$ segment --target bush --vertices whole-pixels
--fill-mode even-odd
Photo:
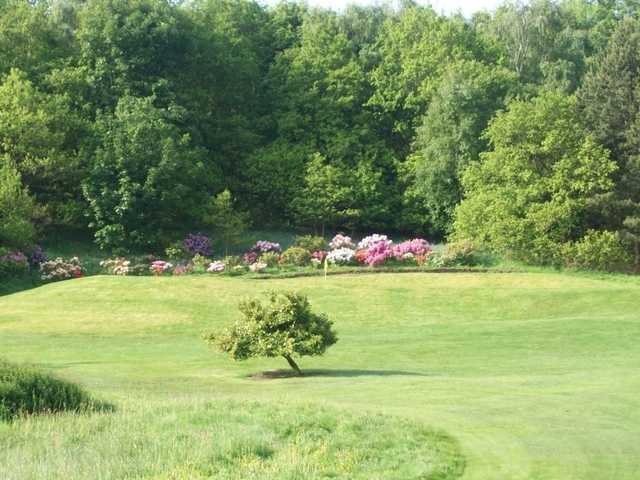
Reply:
[[[31,196],[23,186],[20,174],[11,164],[8,163],[0,167],[0,245],[6,245],[20,248],[32,244],[36,234],[36,230],[32,220],[37,214],[38,208]],[[5,158],[0,158],[0,165],[4,162]]]
[[[56,281],[82,277],[83,275],[83,267],[78,257],[74,257],[68,260],[66,260],[58,256],[55,260],[49,260],[40,264],[41,279],[45,281]]]
[[[211,262],[211,260],[200,254],[195,254],[190,263],[191,268],[194,273],[205,273]]]
[[[205,336],[205,340],[217,346],[221,351],[229,354],[235,360],[243,360],[253,357],[271,357],[282,356],[297,373],[302,374],[293,357],[295,355],[305,356],[314,355],[322,355],[328,347],[336,343],[337,337],[332,328],[332,322],[323,314],[312,313],[307,297],[293,292],[271,292],[266,305],[258,299],[252,299],[241,302],[239,308],[243,317],[232,326],[218,334],[214,333]]]
[[[102,405],[96,402],[79,386],[59,379],[26,366],[19,366],[0,359],[0,420],[10,420],[23,415],[69,411],[85,411]]]
[[[303,249],[311,253],[318,251],[322,251],[327,249],[328,245],[326,239],[320,236],[304,235],[306,236],[297,236],[294,243],[294,247],[298,247]]]
[[[185,252],[191,256],[200,255],[204,257],[210,257],[213,255],[213,251],[211,239],[207,236],[201,233],[190,234],[184,239],[182,245],[184,253]]]
[[[356,252],[352,249],[344,247],[333,250],[327,254],[327,259],[328,263],[344,265],[352,263],[354,260]]]
[[[271,268],[278,266],[279,262],[281,261],[281,257],[278,253],[274,252],[266,252],[259,256],[259,260],[266,265]]]
[[[0,278],[8,278],[22,275],[28,272],[29,268],[28,258],[23,253],[18,251],[14,252],[4,252],[0,248]]]
[[[631,264],[631,257],[625,247],[624,242],[618,232],[589,230],[584,237],[578,241],[565,244],[562,249],[562,259],[565,266],[569,268],[604,271],[614,271],[627,270]]]
[[[281,259],[281,263],[287,265],[304,266],[309,264],[311,260],[311,255],[310,251],[304,248],[295,246],[289,248],[282,254]]]
[[[472,242],[468,240],[461,240],[447,244],[442,254],[439,259],[439,265],[444,267],[451,266],[472,266],[478,264],[477,256],[477,252]]]

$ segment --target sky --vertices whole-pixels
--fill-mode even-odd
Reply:
[[[466,16],[469,16],[475,12],[485,9],[491,10],[503,2],[503,0],[418,0],[418,3],[425,4],[431,4],[437,12],[453,13],[459,10]],[[346,5],[351,3],[362,4],[362,5],[376,3],[377,0],[307,0],[308,5],[317,6],[338,10],[342,9]],[[275,4],[279,0],[262,0],[269,4]]]

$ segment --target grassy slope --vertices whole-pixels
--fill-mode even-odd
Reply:
[[[640,380],[637,373],[640,362],[638,301],[640,285],[635,279],[585,277],[540,273],[536,274],[420,274],[349,276],[262,281],[237,278],[216,279],[211,277],[139,278],[94,277],[54,284],[0,298],[0,335],[5,355],[12,360],[38,362],[69,379],[80,381],[97,395],[128,405],[140,398],[151,404],[221,398],[269,400],[292,403],[314,401],[355,410],[400,414],[443,429],[457,437],[467,458],[466,479],[635,479],[640,477]],[[235,305],[240,297],[271,288],[296,288],[308,294],[315,308],[328,313],[336,322],[340,340],[325,357],[301,361],[302,368],[323,369],[325,375],[257,382],[245,376],[253,372],[286,366],[278,359],[253,361],[237,364],[208,349],[198,337],[203,330],[224,325],[237,316]]]

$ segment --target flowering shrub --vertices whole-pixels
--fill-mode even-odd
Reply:
[[[33,248],[29,255],[28,259],[29,263],[32,267],[39,267],[40,264],[48,260],[47,256],[41,246],[37,245],[33,247]]]
[[[261,253],[272,252],[280,253],[282,250],[280,244],[274,242],[260,240],[250,250],[250,252],[254,252],[260,255]]]
[[[387,259],[393,257],[393,248],[391,243],[386,240],[382,240],[372,244],[368,247],[367,252],[366,262],[370,267],[384,264]]]
[[[187,274],[192,273],[192,269],[190,265],[177,265],[173,270],[173,275],[178,276],[184,275]]]
[[[432,250],[428,242],[423,239],[418,238],[403,242],[392,247],[393,257],[397,260],[405,260],[409,259],[414,260],[419,257],[425,257],[430,254]]]
[[[343,234],[337,234],[331,241],[329,245],[332,250],[335,250],[341,248],[345,248],[354,249],[355,247],[351,237],[342,235]]]
[[[249,266],[249,270],[254,273],[258,273],[264,271],[268,266],[266,263],[262,262],[256,262]]]
[[[224,272],[224,271],[226,267],[225,263],[221,261],[217,261],[210,263],[210,264],[207,269],[207,272],[212,273],[219,273]]]
[[[66,260],[58,256],[56,259],[47,261],[40,264],[41,279],[45,281],[54,281],[75,278],[83,277],[83,270],[80,260],[76,257]]]
[[[388,245],[392,245],[392,241],[385,235],[377,234],[373,234],[366,237],[361,240],[358,244],[358,249],[368,249],[375,244],[384,243]]]
[[[124,258],[119,257],[114,259],[108,259],[100,262],[100,265],[107,273],[115,275],[129,275],[131,272],[131,262]]]
[[[350,263],[354,260],[355,250],[344,247],[337,249],[333,250],[327,254],[327,262],[334,264],[346,264]]]
[[[243,255],[243,262],[248,265],[250,265],[256,262],[259,256],[257,252],[249,251]]]
[[[210,263],[210,260],[200,254],[196,254],[192,259],[189,265],[194,273],[205,273]]]
[[[183,241],[183,247],[185,251],[189,254],[193,256],[198,254],[204,257],[211,257],[213,254],[212,244],[211,239],[207,236],[201,233],[195,234],[189,234]]]
[[[365,264],[367,260],[368,252],[367,248],[362,250],[356,250],[355,255],[355,259],[358,264]]]
[[[26,272],[29,268],[29,263],[27,258],[20,250],[15,252],[10,252],[0,256],[0,277],[8,277],[18,275]]]
[[[150,270],[153,274],[158,276],[170,271],[173,266],[171,263],[161,260],[156,260],[151,263]]]
[[[323,261],[317,258],[312,258],[311,261],[311,265],[315,268],[319,268],[322,266],[323,262]]]
[[[327,255],[327,252],[322,250],[320,250],[312,253],[311,257],[313,258],[311,259],[316,259],[320,261],[321,262],[323,262]]]

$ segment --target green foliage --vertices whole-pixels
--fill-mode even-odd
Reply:
[[[336,343],[337,337],[332,328],[333,323],[323,314],[312,313],[309,301],[305,296],[291,292],[271,292],[268,297],[268,303],[264,304],[258,299],[250,299],[240,303],[239,308],[244,317],[223,332],[209,334],[205,337],[208,342],[214,344],[223,352],[228,353],[234,360],[245,360],[252,357],[272,357],[283,356],[294,370],[300,372],[292,357],[301,356],[322,355],[328,347]]]
[[[31,367],[13,364],[0,359],[0,420],[11,420],[27,414],[46,414],[67,411],[81,412],[100,406],[89,395],[85,390],[78,386],[41,372]]]
[[[586,270],[613,271],[621,271],[628,270],[631,262],[630,256],[621,236],[618,232],[602,231],[589,230],[579,241],[567,243],[563,247],[560,253],[565,267]]]
[[[20,173],[11,165],[13,164],[0,156],[0,246],[16,247],[20,248],[28,246],[34,242],[36,235],[36,229],[33,221],[38,212],[38,208],[27,190],[23,187]]]
[[[276,252],[267,252],[260,254],[258,261],[266,264],[270,268],[277,267],[281,260],[281,255]]]
[[[96,241],[102,248],[126,248],[156,246],[171,233],[199,220],[209,191],[218,185],[215,166],[209,165],[204,150],[193,146],[188,135],[182,134],[174,123],[180,118],[175,111],[155,108],[152,98],[123,97],[119,102],[115,114],[102,116],[97,125],[100,142],[90,175],[84,185],[84,192],[89,204]]]
[[[472,266],[478,264],[477,251],[472,242],[468,240],[459,240],[457,241],[448,243],[438,260],[439,266]]]
[[[328,246],[327,240],[321,236],[306,235],[302,236],[296,236],[294,243],[294,246],[299,247],[311,253],[318,251],[322,251],[327,250]]]
[[[471,61],[450,65],[441,82],[417,131],[414,154],[408,161],[411,177],[409,188],[405,192],[403,215],[408,216],[414,214],[415,218],[407,218],[407,224],[414,224],[419,231],[429,230],[438,237],[448,233],[451,227],[453,212],[462,199],[461,174],[470,163],[478,160],[480,153],[487,149],[487,139],[481,135],[496,112],[504,106],[504,101],[515,84],[512,74],[504,69]]]
[[[574,98],[548,93],[529,102],[517,101],[511,104],[507,112],[498,115],[487,130],[487,137],[494,149],[483,155],[482,162],[471,164],[463,176],[465,198],[456,211],[454,238],[469,239],[479,245],[513,258],[535,263],[547,263],[553,261],[561,245],[579,236],[587,212],[588,200],[594,195],[609,191],[613,185],[611,177],[617,166],[609,159],[608,152],[597,144],[579,128],[580,122]]]
[[[294,246],[289,248],[283,252],[280,260],[282,264],[289,265],[300,266],[304,266],[309,264],[311,260],[311,253],[306,249],[298,246]]]
[[[206,210],[203,217],[203,221],[206,225],[214,227],[218,237],[223,241],[225,252],[228,252],[229,248],[235,246],[241,241],[249,226],[249,219],[247,213],[237,210],[234,206],[234,200],[229,190],[226,189],[212,199],[209,206]]]

